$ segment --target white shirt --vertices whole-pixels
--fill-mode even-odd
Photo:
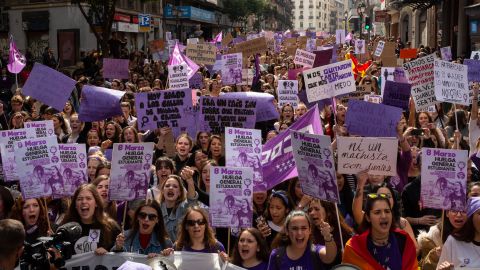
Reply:
[[[480,247],[472,243],[468,243],[461,241],[456,240],[453,236],[449,236],[446,241],[442,249],[442,252],[437,265],[437,269],[440,264],[446,261],[453,264],[456,269],[480,269]]]

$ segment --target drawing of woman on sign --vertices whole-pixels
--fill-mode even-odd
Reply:
[[[224,214],[231,215],[235,213],[235,197],[234,199],[233,195],[227,195],[224,200],[224,204],[226,207],[227,212]]]
[[[83,170],[77,171],[75,171],[70,168],[65,168],[63,172],[63,176],[65,188],[65,192],[68,194],[73,194],[77,187],[86,182],[86,176]]]
[[[37,185],[41,191],[42,189],[44,194],[51,194],[51,188],[47,181],[47,177],[49,176],[45,174],[45,170],[43,166],[42,165],[38,165],[34,167],[32,183],[32,185]]]
[[[335,181],[330,171],[320,171],[319,176],[320,181],[321,189],[323,189],[326,197],[323,199],[330,201],[338,201],[337,196],[338,198],[337,186]]]
[[[456,181],[458,182],[453,183],[450,193],[447,198],[446,197],[444,201],[448,201],[447,204],[450,203],[450,207],[449,209],[453,210],[462,211],[465,209],[466,195],[465,189],[460,181]]]
[[[448,182],[446,178],[444,177],[439,177],[435,182],[435,183],[434,187],[430,190],[430,194],[429,194],[431,198],[436,198],[434,197],[442,198],[440,197],[446,198],[448,194]]]
[[[245,198],[241,200],[241,207],[232,218],[232,227],[240,228],[244,228],[252,226],[251,225],[251,220],[253,216],[253,214],[249,201]]]
[[[48,180],[48,182],[52,190],[52,195],[56,198],[63,196],[65,192],[64,189],[64,184],[62,176],[60,173],[60,171],[57,166],[53,166],[51,169],[51,174]]]
[[[240,152],[238,157],[235,163],[234,167],[251,167],[252,165],[248,160],[248,155],[244,152]]]

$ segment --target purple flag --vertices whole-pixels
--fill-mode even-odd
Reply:
[[[55,70],[36,62],[23,88],[23,93],[36,99],[60,111],[62,111],[75,86],[76,81],[69,77]]]
[[[390,81],[386,81],[385,87],[383,95],[383,104],[398,107],[408,111],[409,102],[409,98],[411,93],[411,85],[407,83],[402,83]]]
[[[212,41],[212,43],[216,43],[214,44],[221,42],[222,42],[223,36],[223,32],[219,32],[216,36]]]
[[[290,132],[291,131],[307,132],[306,133],[322,135],[323,134],[322,125],[320,119],[318,106],[315,106],[300,118],[287,130],[281,133],[266,143],[262,149],[262,164],[264,185],[256,186],[256,190],[265,190],[270,189],[280,183],[293,177],[298,176],[298,174],[292,152]]]
[[[106,58],[104,59],[103,60],[103,76],[104,78],[115,79],[129,79],[129,60],[127,59],[118,59]]]
[[[85,85],[82,89],[82,99],[80,108],[79,119],[84,122],[97,121],[103,120],[110,117],[122,115],[122,111],[120,105],[120,101],[125,92],[121,91],[114,90],[106,88],[89,85]]]
[[[359,135],[367,137],[396,137],[397,133],[396,128],[402,113],[402,109],[382,104],[378,104],[356,100],[350,100],[346,116],[346,125],[350,134]]]
[[[173,51],[171,55],[170,54],[170,59],[168,64],[169,66],[174,65],[176,65],[187,64],[188,74],[188,79],[189,79],[198,71],[199,67],[198,65],[186,56],[181,53],[178,42],[176,43]]]
[[[279,114],[273,103],[274,97],[273,95],[267,93],[249,92],[231,92],[233,93],[228,93],[222,96],[225,97],[243,99],[248,98],[246,97],[256,100],[257,104],[256,109],[256,122],[269,121],[267,120],[278,119]]]
[[[26,59],[24,55],[19,52],[13,40],[13,36],[11,36],[10,39],[9,57],[9,61],[7,67],[8,71],[12,73],[16,74],[20,73],[25,66],[26,64]]]

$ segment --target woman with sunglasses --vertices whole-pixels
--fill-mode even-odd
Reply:
[[[116,238],[116,243],[112,250],[118,252],[130,252],[148,255],[148,257],[153,257],[162,251],[167,248],[170,248],[174,245],[168,237],[163,220],[161,217],[161,210],[160,206],[156,201],[152,200],[153,201],[144,201],[140,203],[140,205],[135,212],[132,224],[132,229],[125,232],[125,234],[119,234]]]
[[[242,267],[249,270],[266,270],[268,266],[269,252],[269,248],[266,242],[261,233],[258,229],[254,228],[247,228],[240,233],[239,238],[235,246],[231,263]]]
[[[396,225],[393,219],[392,208],[389,198],[383,194],[377,194],[373,193],[367,195],[367,200],[365,210],[365,216],[359,229],[360,234],[354,236],[347,242],[343,256],[343,263],[349,263],[357,266],[365,270],[382,270],[386,269],[397,270],[413,270],[418,268],[414,243],[410,236],[402,230],[396,229]]]

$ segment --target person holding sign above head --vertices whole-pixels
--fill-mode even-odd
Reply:
[[[393,218],[392,209],[389,198],[384,194],[378,194],[372,193],[367,196],[367,201],[365,211],[365,216],[359,229],[360,234],[353,236],[346,244],[342,262],[352,264],[357,266],[364,270],[382,270],[386,269],[397,270],[413,270],[418,268],[414,243],[409,235],[402,230],[397,229]]]
[[[265,240],[259,230],[255,228],[247,228],[240,233],[239,238],[233,252],[231,263],[242,267],[248,270],[266,270],[268,266],[269,252],[269,248]]]
[[[325,246],[313,245],[311,237],[313,224],[309,216],[304,211],[294,210],[289,214],[285,220],[284,229],[275,240],[273,247],[278,243],[279,247],[271,251],[268,268],[270,270],[293,269],[313,270],[314,269],[326,269],[326,264],[331,264],[337,255],[337,247],[332,234],[330,224],[323,222],[321,228],[321,233],[324,238]]]
[[[133,220],[132,229],[125,232],[125,234],[119,234],[116,238],[115,246],[112,249],[112,251],[119,252],[129,252],[142,254],[146,255],[150,258],[155,256],[166,248],[170,248],[174,245],[168,237],[161,215],[160,205],[155,201],[143,201],[135,211]]]

